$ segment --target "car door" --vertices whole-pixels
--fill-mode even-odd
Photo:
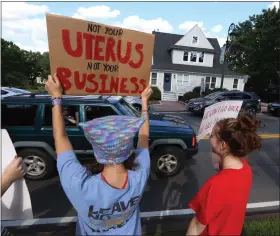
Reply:
[[[82,114],[81,118],[81,122],[86,122],[94,119],[112,115],[122,115],[113,105],[109,104],[83,104],[85,105],[81,105],[81,114]],[[91,144],[85,139],[84,147],[81,151],[81,149],[77,149],[74,151],[78,154],[82,154],[84,158],[91,158],[94,156],[93,153],[93,149]]]
[[[79,123],[81,119],[80,106],[79,104],[75,105],[72,105],[66,104],[64,105],[63,106],[63,115],[67,134],[72,145],[74,150],[80,150],[85,149],[85,142],[87,141],[84,136],[84,134],[81,128],[80,126],[79,128]],[[52,147],[55,149],[55,145],[53,135],[52,111],[52,107],[51,104],[45,104],[42,108],[43,110],[41,114],[41,125],[40,140],[41,140],[47,143]],[[78,156],[78,158],[83,158],[82,156]]]
[[[254,108],[257,112],[259,103],[258,99],[256,99],[250,95],[246,93],[241,93],[240,97],[241,95],[243,102],[243,108],[247,109],[250,108]]]
[[[39,112],[39,108],[38,104],[28,103],[23,104],[20,100],[16,102],[9,102],[1,104],[1,124],[2,128],[7,130],[13,142],[14,143],[20,141],[37,141],[37,136],[39,132],[38,127],[38,119],[37,119]]]

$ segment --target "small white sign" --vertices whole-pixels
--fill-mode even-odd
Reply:
[[[243,101],[223,101],[218,103],[217,103],[210,106],[205,109],[204,113],[200,127],[197,137],[198,141],[204,137],[210,134],[211,134],[213,128],[218,121],[222,119],[229,118],[237,118],[237,117],[242,106]]]
[[[12,220],[31,219],[33,218],[33,214],[30,197],[28,189],[23,177],[22,179],[15,181],[4,194],[1,199],[1,213],[2,217],[1,220]],[[2,174],[5,169],[14,158],[16,156],[16,152],[12,142],[8,133],[5,129],[1,129],[2,145],[1,147],[2,151],[1,159],[2,167]]]

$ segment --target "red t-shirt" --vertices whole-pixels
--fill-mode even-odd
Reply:
[[[208,180],[189,204],[192,209],[196,212],[196,217],[201,224],[206,225],[205,229],[200,235],[240,235],[242,230],[245,216],[247,203],[248,201],[252,183],[252,172],[251,168],[246,161],[242,158],[243,166],[240,170],[232,169],[228,169],[222,170]]]

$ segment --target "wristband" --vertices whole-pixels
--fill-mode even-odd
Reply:
[[[58,105],[62,105],[62,98],[58,98],[60,97],[56,98],[53,98],[52,100],[52,104],[53,106]]]

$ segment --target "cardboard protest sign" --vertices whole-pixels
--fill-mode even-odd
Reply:
[[[237,118],[238,115],[242,105],[243,101],[223,101],[210,106],[205,109],[204,114],[197,137],[198,141],[207,135],[211,134],[213,128],[218,121],[222,119],[229,118]]]
[[[145,33],[101,24],[57,15],[46,14],[51,72],[52,74],[56,73],[62,83],[65,93],[69,95],[87,95],[91,94],[110,95],[122,95],[139,96],[144,89],[149,84],[154,44],[154,35]]]
[[[28,189],[23,177],[22,179],[15,181],[9,188],[2,197],[1,200],[2,220],[9,220],[28,219],[32,219],[33,215],[30,197]],[[2,174],[5,169],[13,159],[16,155],[16,152],[12,142],[8,133],[5,129],[1,129],[2,136],[1,134],[2,140],[2,153],[1,157],[2,169]]]

